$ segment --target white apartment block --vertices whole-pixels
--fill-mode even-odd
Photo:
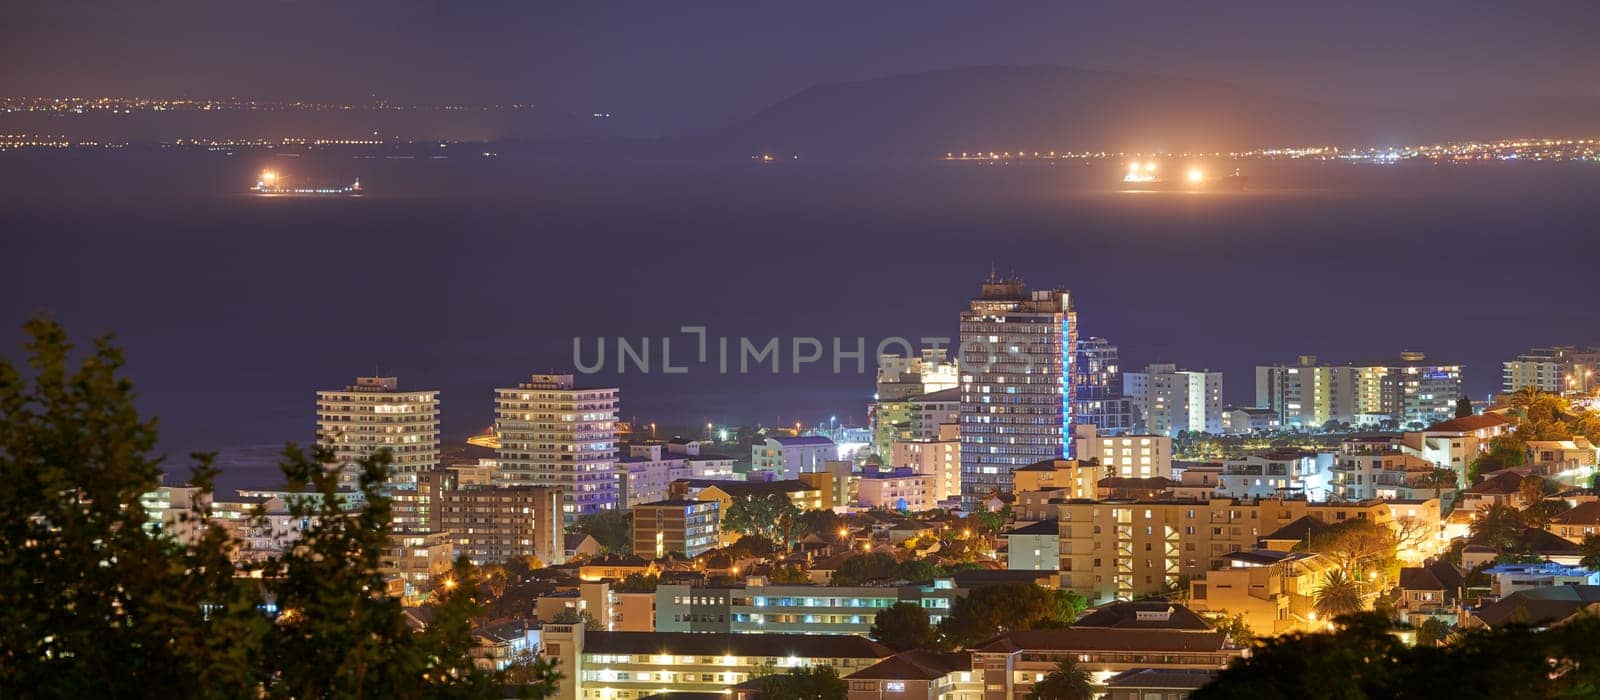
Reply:
[[[890,467],[909,467],[918,473],[934,476],[931,499],[937,502],[961,495],[961,448],[958,425],[948,424],[943,426],[940,435],[934,439],[896,440],[891,443]]]
[[[1124,394],[1130,397],[1138,414],[1135,425],[1148,434],[1174,436],[1183,431],[1221,434],[1223,430],[1222,372],[1178,370],[1173,364],[1151,364],[1142,372],[1124,373]]]
[[[391,484],[414,485],[416,472],[436,469],[438,462],[439,391],[399,391],[396,377],[358,377],[355,384],[341,390],[317,392],[318,444],[333,451],[342,487],[355,487],[360,475],[350,464],[386,448],[392,455]]]
[[[1106,436],[1099,435],[1097,427],[1089,423],[1074,426],[1075,453],[1079,460],[1098,460],[1106,469],[1105,476],[1135,478],[1172,477],[1172,438],[1165,435],[1128,435]]]
[[[562,509],[565,521],[570,524],[580,516],[617,508],[617,489],[615,432],[618,413],[618,388],[578,388],[572,375],[534,374],[529,381],[515,387],[496,389],[496,426],[499,436],[497,485],[555,486],[564,489]]]
[[[752,447],[752,471],[762,471],[773,472],[775,480],[794,480],[799,474],[823,471],[825,463],[839,458],[838,445],[825,436],[798,436],[794,437],[767,437],[763,443]]]

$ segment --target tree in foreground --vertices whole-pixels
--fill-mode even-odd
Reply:
[[[938,634],[930,622],[927,611],[915,603],[900,602],[878,612],[869,634],[872,638],[896,651],[904,651],[910,649],[929,649],[936,645]]]
[[[1541,632],[1521,625],[1465,631],[1445,646],[1404,647],[1390,632],[1390,622],[1368,612],[1338,619],[1341,630],[1332,633],[1288,634],[1260,642],[1251,657],[1237,659],[1213,681],[1190,696],[1194,700],[1238,699],[1265,700],[1357,698],[1600,698],[1600,650],[1593,641],[1600,636],[1600,618],[1586,617]]]
[[[470,620],[479,614],[476,574],[464,560],[456,563],[454,582],[437,600],[432,624],[421,633],[408,629],[397,601],[386,596],[377,567],[389,537],[390,502],[379,487],[387,476],[388,452],[358,462],[362,506],[343,504],[327,451],[287,448],[281,466],[291,489],[311,492],[287,504],[303,527],[284,552],[259,567],[260,578],[240,576],[228,554],[241,545],[207,516],[215,469],[209,456],[199,457],[191,483],[201,491],[194,508],[168,532],[150,523],[140,497],[160,487],[159,459],[149,455],[157,441],[153,423],[138,418],[131,384],[118,376],[122,355],[103,339],[77,368],[69,368],[70,344],[57,324],[39,319],[27,325],[31,382],[11,362],[0,360],[0,475],[8,486],[0,491],[0,697],[144,697],[186,689],[196,696],[273,698],[340,697],[452,698],[503,696],[504,675],[474,666]],[[526,668],[537,692],[549,693],[554,676],[548,663],[534,662]]]
[[[1034,685],[1027,696],[1028,700],[1091,700],[1095,697],[1091,677],[1088,671],[1078,666],[1075,660],[1069,658],[1061,661],[1045,678]]]
[[[132,384],[119,376],[123,355],[105,338],[98,340],[75,368],[69,359],[74,349],[57,323],[38,318],[26,324],[26,370],[0,358],[0,510],[0,697],[25,692],[44,697],[111,697],[157,687],[180,688],[208,682],[227,687],[247,687],[260,681],[250,650],[257,649],[271,624],[253,610],[254,593],[233,576],[224,534],[208,529],[188,548],[173,537],[152,533],[139,496],[160,486],[161,460],[150,455],[157,442],[156,424],[137,415]],[[208,457],[195,470],[195,483],[207,489],[216,472]],[[208,616],[200,606],[217,605]]]
[[[1417,627],[1416,642],[1417,646],[1432,647],[1439,646],[1447,639],[1451,631],[1450,626],[1437,618],[1429,617]]]

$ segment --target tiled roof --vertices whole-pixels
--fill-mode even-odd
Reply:
[[[1544,554],[1571,553],[1575,554],[1579,551],[1580,547],[1566,539],[1544,530],[1536,528],[1525,528],[1518,538],[1518,549],[1522,551]]]
[[[1548,623],[1563,620],[1591,605],[1600,604],[1600,586],[1557,586],[1527,589],[1518,591],[1477,611],[1474,615],[1492,628],[1511,622],[1524,622],[1528,624]]]
[[[1512,421],[1497,414],[1480,414],[1443,421],[1427,427],[1424,432],[1468,432],[1505,425],[1510,425]]]
[[[1013,529],[1005,532],[1004,535],[1055,535],[1059,534],[1059,523],[1055,521],[1041,521],[1036,523],[1023,527]]]
[[[1224,632],[1163,629],[1136,629],[1074,627],[1063,629],[1021,630],[1008,632],[976,646],[973,651],[1006,653],[1023,650],[1138,652],[1215,652],[1232,650]]]
[[[829,658],[884,658],[893,653],[887,647],[857,635],[759,634],[595,631],[584,634],[584,654],[665,654],[691,656],[795,657],[808,659]]]
[[[1149,599],[1137,601],[1112,603],[1095,609],[1074,623],[1074,627],[1081,628],[1134,629],[1201,631],[1211,631],[1213,626],[1187,607],[1161,599]],[[1151,613],[1165,614],[1167,619],[1149,619]],[[1140,613],[1145,613],[1147,619],[1140,619]]]
[[[1110,688],[1173,689],[1198,689],[1216,678],[1218,671],[1209,669],[1177,669],[1135,668],[1120,673],[1106,680],[1106,686]]]
[[[943,653],[912,650],[897,654],[874,665],[851,674],[845,677],[854,680],[935,680],[956,671],[972,671],[970,653]]]
[[[1265,540],[1304,540],[1310,533],[1328,527],[1314,517],[1307,515],[1290,522],[1261,538]]]
[[[774,437],[770,439],[784,446],[835,445],[834,441],[824,436],[814,436],[782,437]]]
[[[1600,525],[1600,502],[1590,501],[1579,504],[1573,508],[1551,518],[1551,524],[1572,525]]]
[[[1422,567],[1405,567],[1400,570],[1398,588],[1412,590],[1446,590],[1446,586],[1429,569]]]
[[[1070,466],[1071,460],[1052,458],[1038,461],[1029,465],[1013,470],[1014,471],[1043,472],[1053,472],[1059,469],[1064,469]]]
[[[1515,472],[1500,472],[1492,475],[1482,481],[1464,490],[1463,494],[1488,494],[1507,495],[1519,492],[1523,475]]]

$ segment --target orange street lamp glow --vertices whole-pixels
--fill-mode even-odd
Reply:
[[[1200,169],[1196,168],[1188,170],[1187,177],[1189,182],[1198,184],[1204,180],[1204,174]]]

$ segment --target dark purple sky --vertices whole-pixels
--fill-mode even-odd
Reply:
[[[405,101],[530,102],[616,113],[631,132],[645,135],[719,126],[811,85],[966,65],[1042,63],[1220,79],[1295,96],[1348,104],[1415,105],[1437,100],[1501,96],[1595,95],[1600,65],[1600,2],[1546,2],[1530,5],[1473,2],[1191,3],[746,2],[640,3],[344,1],[340,2],[173,0],[159,2],[10,1],[0,5],[0,94],[232,95],[267,98],[358,99],[372,94]]]

